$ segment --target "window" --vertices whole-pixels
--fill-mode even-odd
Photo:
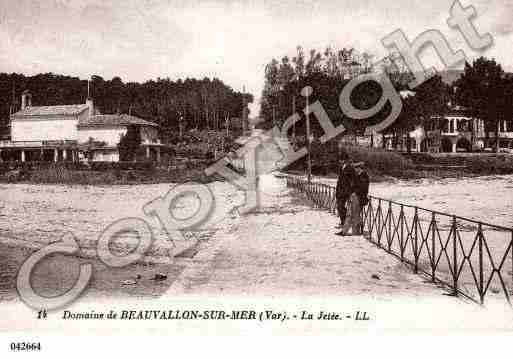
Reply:
[[[444,132],[449,132],[449,121],[450,123],[449,119],[444,119],[443,122],[443,127],[442,125],[443,131]]]

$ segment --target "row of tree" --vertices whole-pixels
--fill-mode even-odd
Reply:
[[[504,71],[501,65],[494,60],[481,57],[476,59],[471,63],[466,63],[464,69],[459,78],[449,84],[444,83],[439,75],[432,78],[416,88],[413,96],[403,98],[403,110],[397,121],[387,131],[402,134],[412,130],[417,125],[424,125],[433,116],[438,115],[442,116],[449,111],[456,105],[465,108],[472,118],[484,120],[484,130],[487,143],[494,146],[497,152],[499,148],[499,137],[500,123],[507,121],[510,132],[513,127],[513,79],[512,75]],[[472,133],[473,139],[477,129],[471,123],[469,129]]]
[[[485,129],[487,137],[490,131],[495,133],[495,144],[497,151],[499,147],[499,139],[498,135],[501,122],[506,121],[511,132],[513,125],[513,77],[511,73],[505,72],[501,65],[494,60],[482,57],[477,59],[471,64],[466,64],[463,76],[459,80],[455,82],[455,100],[460,104],[467,107],[471,110],[474,117],[483,119],[485,123]]]
[[[163,131],[164,138],[189,129],[200,129],[217,130],[223,128],[230,119],[243,117],[243,113],[249,113],[248,105],[253,101],[253,95],[233,90],[217,78],[191,79],[172,81],[168,78],[147,81],[143,83],[131,82],[124,83],[118,76],[108,81],[99,76],[92,76],[90,83],[90,95],[94,98],[95,106],[103,113],[128,113],[158,123]],[[32,76],[25,76],[21,74],[12,74],[0,73],[0,120],[5,124],[9,118],[9,114],[20,109],[21,94],[26,88],[32,92],[32,105],[58,105],[84,103],[87,96],[88,86],[87,80],[49,73]]]
[[[361,55],[355,49],[343,49],[335,52],[330,47],[322,53],[312,49],[307,60],[302,48],[298,47],[296,56],[291,60],[287,57],[283,57],[280,62],[274,59],[266,67],[260,117],[264,119],[265,128],[275,125],[281,126],[286,119],[296,111],[301,114],[306,101],[300,94],[301,89],[308,84],[315,89],[309,101],[320,100],[333,122],[339,125],[343,120],[350,133],[361,134],[367,126],[383,120],[390,112],[390,106],[386,106],[380,113],[366,121],[355,121],[345,117],[339,108],[339,95],[346,84],[361,73],[378,72],[387,74],[398,92],[402,93],[403,108],[399,118],[382,134],[393,134],[393,139],[398,139],[435,115],[445,115],[453,105],[465,106],[474,117],[484,119],[486,135],[493,131],[497,140],[499,121],[513,119],[513,79],[496,61],[482,57],[466,64],[464,70],[456,81],[449,82],[436,75],[411,91],[406,91],[413,75],[408,69],[399,55],[392,54],[382,62],[380,68],[376,68],[371,63],[372,56],[365,54]],[[354,106],[361,109],[371,108],[381,97],[381,89],[377,83],[366,82],[355,89],[351,99]],[[293,128],[297,133],[304,136],[304,120]],[[314,134],[321,131],[316,121],[312,121]],[[495,141],[497,149],[499,143]]]
[[[305,100],[299,94],[304,85],[314,86],[314,94],[311,98],[326,100],[336,93],[335,89],[341,89],[345,83],[356,76],[373,71],[372,56],[366,53],[360,53],[351,47],[338,50],[328,47],[322,52],[312,49],[307,57],[302,47],[298,45],[296,55],[291,59],[286,55],[279,61],[273,58],[265,68],[265,80],[261,100],[261,110],[260,115],[267,123],[267,128],[275,124],[282,124],[288,116],[292,114],[296,108],[304,108]],[[324,105],[334,109],[329,101],[323,101]]]

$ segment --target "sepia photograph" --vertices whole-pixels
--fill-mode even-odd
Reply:
[[[5,353],[45,352],[50,344],[36,335],[52,333],[62,337],[86,334],[102,337],[126,333],[146,335],[286,335],[309,336],[388,333],[509,333],[513,332],[513,5],[510,0],[357,1],[343,0],[2,0],[0,4],[0,329]]]

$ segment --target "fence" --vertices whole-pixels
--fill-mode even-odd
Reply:
[[[461,295],[484,305],[485,298],[505,300],[511,305],[511,295],[513,295],[513,228],[509,228],[401,203],[369,195],[369,202],[362,212],[364,227],[364,235],[368,240],[412,267],[415,273],[424,273],[434,282],[441,283],[450,288],[453,295]],[[304,193],[317,207],[326,209],[335,214],[336,210],[335,187],[320,183],[309,183],[304,179],[287,176],[287,186]]]

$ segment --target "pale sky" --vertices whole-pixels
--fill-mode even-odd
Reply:
[[[352,46],[361,51],[367,51],[375,55],[377,60],[386,53],[379,40],[400,27],[411,40],[420,33],[429,29],[437,29],[447,36],[454,49],[463,49],[470,58],[480,55],[469,50],[458,31],[450,30],[446,23],[453,0],[277,0],[247,1],[225,0],[215,1],[191,0],[0,0],[0,72],[20,72],[31,75],[43,72],[50,72],[86,78],[94,74],[109,79],[117,75],[125,81],[143,81],[159,77],[175,79],[189,77],[218,77],[233,88],[241,91],[244,84],[247,90],[255,95],[256,101],[252,109],[252,116],[257,115],[258,101],[263,85],[264,66],[272,59],[294,54],[296,46],[300,44],[307,50],[311,48],[323,49],[329,45],[335,48]],[[463,6],[474,5],[479,13],[475,23],[481,33],[491,32],[496,44],[482,55],[494,57],[508,69],[513,71],[513,0],[461,0]],[[430,65],[437,64],[428,50],[425,57]]]

